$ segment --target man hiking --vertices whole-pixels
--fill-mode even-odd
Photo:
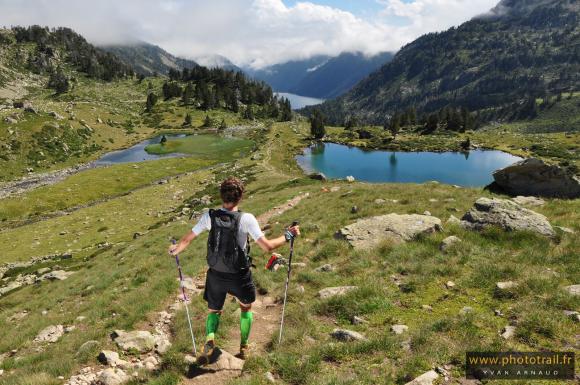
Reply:
[[[240,331],[241,337],[239,357],[245,359],[248,348],[248,341],[253,319],[251,307],[256,297],[256,291],[250,270],[251,264],[249,253],[249,236],[267,253],[283,245],[300,234],[298,226],[289,227],[282,236],[272,239],[266,239],[254,215],[239,211],[238,206],[243,197],[244,185],[239,179],[231,177],[222,182],[220,189],[222,208],[215,210],[211,209],[203,214],[195,226],[175,245],[171,245],[169,250],[172,255],[180,254],[190,243],[194,239],[205,230],[209,231],[207,250],[207,260],[209,268],[207,272],[204,294],[204,299],[208,304],[208,313],[206,323],[206,342],[198,360],[198,364],[208,364],[215,347],[215,334],[218,328],[222,311],[227,293],[237,297],[241,310],[240,323]]]

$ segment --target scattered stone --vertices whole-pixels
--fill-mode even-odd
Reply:
[[[336,186],[334,186],[330,188],[330,192],[336,192],[340,191],[340,187]]]
[[[550,165],[539,159],[533,158],[528,158],[496,171],[492,174],[496,184],[508,193],[515,195],[555,197],[560,198],[576,198],[580,197],[580,178],[577,176],[556,165]]]
[[[37,270],[36,274],[40,276],[47,273],[51,271],[51,268],[47,267],[43,268],[41,268]]]
[[[81,322],[85,320],[86,318],[86,316],[78,316],[77,318],[76,316],[76,321]]]
[[[503,314],[501,310],[499,309],[495,309],[494,311],[494,315],[497,316],[501,317],[502,315],[503,317]]]
[[[456,244],[462,241],[461,240],[461,239],[456,236],[450,236],[444,239],[443,239],[439,247],[442,252],[445,252]]]
[[[116,366],[120,359],[119,354],[116,352],[108,350],[102,350],[97,357],[97,360],[104,365],[115,366]]]
[[[89,340],[82,344],[79,348],[77,352],[77,355],[79,355],[87,353],[92,351],[96,349],[100,346],[99,342],[95,340]]]
[[[358,213],[359,210],[357,206],[352,206],[351,210],[351,214],[355,214]]]
[[[505,281],[501,282],[497,282],[496,285],[496,289],[502,291],[512,289],[517,287],[518,285],[518,283],[511,281]]]
[[[400,346],[403,351],[410,352],[412,348],[411,343],[411,339],[408,339],[401,341]]]
[[[432,215],[430,211],[426,210],[423,212],[423,215],[430,216]]]
[[[145,353],[151,351],[155,348],[156,342],[155,337],[148,331],[139,331],[141,330],[126,332],[122,330],[116,330],[113,334],[113,338],[118,347],[125,351],[135,350],[141,353]]]
[[[18,120],[12,117],[8,116],[4,118],[4,122],[8,123],[9,124],[14,124],[18,123]]]
[[[73,272],[69,272],[62,270],[56,270],[51,272],[50,272],[41,276],[40,279],[43,280],[65,280],[71,275],[75,273]]]
[[[502,331],[501,336],[501,337],[507,340],[507,339],[511,339],[515,334],[516,328],[515,326],[507,325],[507,327],[506,325]]]
[[[576,311],[574,311],[564,310],[563,312],[565,316],[566,316],[576,322],[580,322],[580,313]]]
[[[368,321],[361,317],[354,315],[351,319],[351,323],[354,325],[358,325],[368,323]]]
[[[407,325],[399,324],[394,324],[396,325],[392,325],[390,329],[394,334],[399,335],[400,335],[408,331],[408,327]]]
[[[387,202],[386,201],[385,199],[377,198],[379,199],[375,199],[374,202],[376,204],[381,205]]]
[[[98,378],[99,382],[103,385],[120,385],[130,380],[130,376],[127,375],[123,370],[116,368],[107,368],[101,372]]]
[[[524,206],[540,206],[545,204],[544,200],[539,198],[530,196],[531,197],[522,196],[518,196],[514,198],[511,200],[518,204]]]
[[[356,286],[342,286],[340,287],[331,287],[325,288],[319,291],[318,295],[321,299],[325,299],[346,294],[346,293],[359,288]]]
[[[63,325],[51,325],[42,330],[36,337],[33,342],[47,342],[52,343],[56,342],[61,338],[64,333],[64,329]]]
[[[460,219],[454,216],[455,215],[450,215],[446,222],[448,224],[459,224],[461,223]]]
[[[155,346],[155,350],[158,354],[162,355],[166,352],[168,351],[171,346],[171,342],[169,340],[168,336],[164,334],[156,334],[155,336],[154,334]]]
[[[447,289],[451,289],[455,288],[456,284],[452,281],[447,281],[445,285]]]
[[[460,311],[460,314],[466,314],[471,313],[475,310],[473,308],[469,306],[467,306],[463,307]]]
[[[326,174],[320,173],[312,173],[314,174],[310,174],[309,177],[311,179],[322,181],[326,181],[327,179],[325,175]]]
[[[401,215],[392,213],[385,215],[361,219],[354,223],[343,228],[337,233],[337,237],[346,239],[355,249],[363,250],[367,250],[377,246],[385,240],[389,240],[395,243],[399,243],[411,240],[422,234],[429,234],[442,229],[440,219],[435,217],[413,214],[405,214]]]
[[[430,312],[433,310],[432,306],[428,305],[422,305],[422,309]]]
[[[572,285],[564,287],[564,288],[570,295],[575,296],[580,296],[580,284],[575,284],[577,285]]]
[[[356,180],[355,179],[353,176],[348,176],[345,178],[347,182],[352,183]]]
[[[49,111],[49,115],[57,119],[58,120],[63,120],[64,118],[64,117],[60,115],[56,112],[55,111],[51,111],[50,113]]]
[[[276,381],[272,373],[270,372],[266,372],[265,375],[266,380],[271,383],[275,383]]]
[[[492,199],[482,197],[476,201],[473,208],[462,217],[461,224],[464,228],[475,230],[481,230],[490,226],[497,226],[507,231],[531,231],[549,237],[555,237],[555,232],[545,216],[520,206],[513,201],[494,198]]]
[[[434,370],[430,370],[409,382],[404,385],[432,385],[435,380],[439,377],[438,373]]]
[[[68,326],[64,328],[64,332],[66,333],[70,333],[76,329],[76,326],[72,325],[70,326]]]
[[[317,272],[330,272],[334,271],[334,267],[330,264],[325,264],[321,266],[320,266],[313,271]]]
[[[361,334],[357,332],[345,329],[334,329],[332,333],[331,334],[332,337],[340,341],[346,342],[357,341],[365,340],[366,338]]]

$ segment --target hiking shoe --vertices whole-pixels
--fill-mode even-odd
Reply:
[[[200,365],[206,365],[210,363],[210,359],[213,354],[215,349],[215,345],[213,340],[208,340],[204,345],[202,351],[197,359],[197,364]]]
[[[247,345],[240,345],[240,349],[238,354],[236,357],[241,359],[243,360],[247,359],[249,350],[249,345],[245,344]]]

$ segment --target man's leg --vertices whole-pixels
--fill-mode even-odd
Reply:
[[[201,354],[198,358],[198,364],[203,365],[208,364],[215,348],[215,335],[219,326],[220,317],[227,293],[223,286],[223,285],[218,276],[209,270],[206,277],[206,283],[204,293],[204,299],[207,301],[209,310],[206,321],[206,343],[205,343]]]
[[[240,303],[241,312],[240,319],[240,329],[241,341],[240,346],[247,346],[250,333],[253,321],[253,314],[251,311],[251,304],[246,304]]]
[[[220,319],[222,311],[209,309],[206,321],[206,342],[211,340],[211,341],[215,340],[215,334],[218,330]]]

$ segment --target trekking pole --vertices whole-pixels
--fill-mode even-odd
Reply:
[[[187,300],[183,278],[182,271],[179,260],[178,254],[175,254],[175,259],[178,270],[180,282],[180,285],[183,297],[184,304],[186,311],[189,328],[192,341],[193,349],[195,356],[197,356],[196,344],[191,321],[190,314],[188,309]],[[172,239],[172,244],[176,244],[175,239]]]
[[[278,344],[281,344],[283,330],[285,313],[285,309],[287,300],[287,296],[289,283],[291,272],[291,265],[293,253],[294,242],[294,238],[291,238],[290,243],[290,251],[288,263],[288,269],[285,287],[283,306],[279,335],[279,339]],[[298,221],[294,221],[291,226],[292,227],[298,225]]]

